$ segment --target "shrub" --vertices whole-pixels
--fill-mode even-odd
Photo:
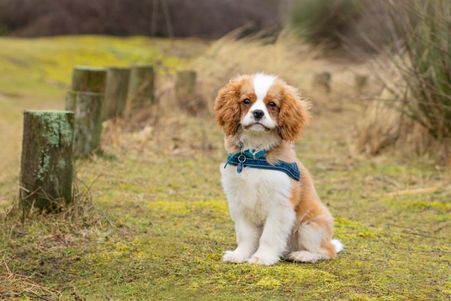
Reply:
[[[326,43],[333,47],[339,47],[342,43],[342,36],[348,32],[354,21],[358,16],[358,7],[355,0],[295,0],[293,4],[291,16],[291,24],[312,42],[317,43]]]
[[[450,51],[451,39],[450,28],[451,2],[444,0],[433,0],[427,1],[414,0],[407,2],[384,2],[388,11],[388,18],[383,22],[389,22],[390,32],[387,33],[392,37],[392,46],[386,54],[379,57],[376,62],[379,68],[377,73],[391,97],[384,97],[384,101],[392,108],[400,112],[399,118],[409,118],[412,122],[404,123],[409,127],[401,131],[408,135],[412,136],[413,123],[424,129],[421,133],[423,144],[425,134],[431,137],[434,142],[423,146],[425,150],[431,150],[432,146],[439,145],[445,160],[449,162],[449,152],[451,136],[451,58]],[[397,144],[402,137],[394,135],[390,143],[383,143],[384,147]],[[378,116],[378,123],[386,123],[385,114]],[[372,144],[368,135],[367,139],[361,139],[360,144]],[[359,130],[363,131],[371,131],[375,126]],[[408,138],[412,142],[416,141],[412,138]],[[359,149],[366,149],[360,145]],[[371,153],[378,153],[374,149]],[[401,41],[398,37],[404,37]]]
[[[421,1],[417,0],[405,7],[404,21],[396,24],[395,31],[402,33],[411,33],[403,44],[403,48],[396,48],[401,60],[396,66],[404,84],[409,92],[408,98],[402,100],[402,109],[406,114],[427,129],[431,136],[437,139],[451,139],[451,55],[450,51],[451,41],[450,27],[451,3],[446,0],[439,0]],[[397,16],[392,15],[394,22]]]

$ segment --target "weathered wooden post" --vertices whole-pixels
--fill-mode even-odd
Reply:
[[[102,127],[101,118],[101,111],[103,99],[103,95],[99,93],[85,92],[79,92],[69,91],[66,96],[66,110],[74,111],[74,122],[75,126],[74,133],[74,139],[73,148],[75,157],[81,157],[86,156],[95,151],[100,149]]]
[[[112,118],[118,117],[123,115],[126,105],[128,91],[128,87],[130,75],[130,68],[111,67],[107,69],[106,85],[105,96],[102,111],[102,121]]]
[[[127,110],[129,114],[141,108],[155,103],[155,91],[154,93],[155,85],[155,78],[154,69],[152,65],[136,65],[131,67],[129,83],[128,89]]]
[[[98,68],[82,66],[78,66],[73,69],[72,78],[72,86],[71,90],[74,91],[91,92],[104,94],[105,90],[106,82],[106,70],[102,68]]]
[[[191,101],[196,95],[196,89],[197,73],[192,70],[185,70],[177,72],[175,87],[175,91],[177,102],[181,104],[185,102]]]
[[[57,209],[63,205],[72,201],[72,183],[73,177],[72,154],[73,132],[74,117],[72,112],[66,111],[33,111],[29,110],[24,112],[24,120],[21,165],[20,182],[20,203],[23,209],[27,211],[34,207],[38,208],[44,211],[51,211]]]
[[[66,110],[74,111],[74,156],[79,157],[87,156],[94,151],[100,149],[101,125],[101,119],[102,109],[106,84],[106,69],[87,67],[77,67],[73,69],[72,86],[72,90],[67,93],[66,98]]]

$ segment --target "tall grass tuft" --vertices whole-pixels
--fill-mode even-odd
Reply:
[[[400,60],[393,60],[403,83],[409,92],[404,99],[401,99],[403,112],[427,129],[431,136],[437,139],[451,139],[451,55],[450,51],[451,41],[451,2],[444,0],[421,1],[417,0],[404,5],[403,21],[398,22],[399,15],[392,14],[395,33],[406,33],[407,38],[403,45],[396,48],[399,55]]]
[[[379,57],[376,63],[379,68],[377,74],[383,83],[387,95],[392,96],[384,99],[388,105],[400,112],[400,118],[409,118],[412,122],[405,123],[412,130],[418,125],[423,129],[422,133],[426,132],[433,142],[425,146],[426,149],[439,145],[445,156],[445,160],[449,163],[449,156],[451,136],[451,55],[450,51],[451,41],[451,2],[446,0],[432,0],[428,1],[412,0],[413,1],[390,2],[384,2],[388,11],[387,20],[380,20],[388,23],[389,33],[392,40],[392,46],[388,53]],[[382,114],[379,118],[381,123],[385,123],[385,118]],[[394,144],[401,138],[400,134],[397,139],[392,139]],[[407,130],[401,131],[408,135],[412,133]]]

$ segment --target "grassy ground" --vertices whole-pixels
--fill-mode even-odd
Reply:
[[[77,162],[77,174],[80,187],[89,186],[93,205],[87,200],[71,218],[54,216],[33,218],[21,224],[14,210],[1,221],[0,252],[3,262],[0,272],[0,296],[15,292],[23,299],[44,296],[48,299],[103,300],[427,300],[449,300],[451,292],[449,279],[450,247],[449,231],[450,225],[450,173],[423,157],[384,156],[373,158],[353,156],[349,150],[349,142],[355,121],[362,109],[357,101],[341,102],[339,109],[332,104],[333,96],[327,96],[324,101],[315,103],[314,120],[297,146],[298,155],[315,177],[319,194],[336,217],[336,235],[347,247],[336,260],[310,264],[281,263],[271,267],[225,264],[220,261],[223,251],[235,247],[233,227],[219,182],[219,164],[224,158],[221,133],[216,129],[211,116],[190,117],[176,111],[162,118],[159,123],[137,132],[123,132],[119,124],[107,124],[104,147],[107,155]],[[3,157],[8,162],[0,179],[0,207],[7,209],[16,194],[20,136],[21,110],[30,107],[62,107],[61,98],[69,78],[71,63],[57,63],[66,69],[63,77],[50,72],[41,79],[23,76],[20,64],[10,67],[11,78],[0,77],[0,109],[1,143],[6,146]],[[21,58],[36,45],[33,57],[44,57],[48,50],[77,44],[77,53],[96,51],[91,60],[76,60],[77,64],[109,64],[141,61],[152,62],[156,56],[169,71],[184,65],[184,59],[178,58],[183,49],[202,49],[203,43],[190,42],[171,53],[166,51],[167,42],[142,39],[127,40],[87,37],[32,40],[0,40],[0,65]],[[109,60],[111,53],[121,53],[125,56],[117,61]],[[62,85],[53,83],[50,78],[57,80]],[[37,69],[43,64],[38,60]]]

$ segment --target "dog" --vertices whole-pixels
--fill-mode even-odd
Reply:
[[[241,263],[246,262],[259,265],[272,265],[283,259],[299,262],[308,262],[313,263],[319,260],[335,258],[337,253],[344,249],[340,241],[333,239],[333,218],[327,207],[322,203],[315,189],[310,173],[296,157],[294,142],[310,119],[308,102],[300,96],[297,90],[276,76],[261,73],[250,75],[242,75],[233,79],[218,91],[214,107],[216,121],[224,132],[225,148],[228,154],[227,162],[220,166],[222,185],[227,198],[230,214],[235,224],[237,246],[235,250],[224,252],[223,262]]]

